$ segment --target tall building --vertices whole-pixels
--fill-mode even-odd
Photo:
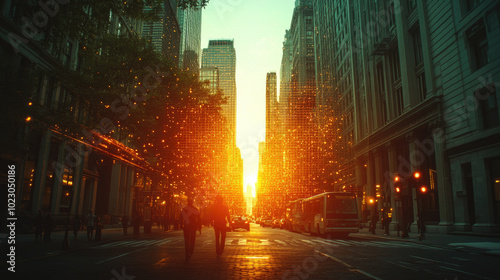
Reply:
[[[236,78],[235,80],[236,72],[236,56],[234,46],[234,42],[231,40],[210,40],[209,43],[208,48],[204,48],[202,54],[202,68],[217,67],[219,71],[219,85],[222,92],[227,99],[227,104],[223,104],[223,114],[226,118],[228,123],[230,132],[232,134],[231,138],[235,146],[236,140]]]
[[[354,0],[350,1],[332,1],[328,3],[328,12],[334,20],[334,65],[336,82],[341,102],[339,108],[344,121],[340,127],[342,135],[352,141],[352,157],[354,161],[355,186],[362,190],[363,222],[370,215],[374,215],[382,209],[392,209],[393,228],[401,224],[416,233],[419,220],[425,224],[428,232],[468,231],[486,233],[499,233],[500,212],[500,114],[497,101],[500,97],[494,81],[500,80],[500,54],[491,50],[500,40],[499,17],[498,13],[499,1],[397,1],[387,0],[372,2]],[[404,191],[397,200],[393,181],[396,176],[402,179]],[[419,193],[416,181],[427,188],[427,192]],[[319,37],[331,34],[327,31],[319,31]],[[418,179],[410,179],[416,171],[421,175]],[[318,45],[317,53],[322,51],[322,46]],[[367,204],[371,197],[375,204]]]
[[[289,37],[292,51],[290,92],[288,97],[289,113],[286,132],[289,143],[289,153],[287,158],[288,184],[291,190],[289,196],[289,200],[309,196],[316,192],[318,187],[317,174],[317,141],[315,127],[313,119],[313,112],[315,105],[315,78],[314,39],[313,35],[314,28],[312,2],[311,0],[297,0],[294,10],[291,23]]]
[[[185,9],[179,8],[177,11],[177,17],[179,24],[181,34],[179,54],[179,67],[184,70],[191,71],[194,73],[198,73],[200,67],[201,49],[201,31],[202,9],[189,8]]]
[[[290,152],[290,140],[287,133],[289,127],[290,109],[290,104],[289,97],[291,93],[292,63],[293,55],[292,57],[293,46],[290,39],[290,31],[286,29],[282,50],[282,58],[280,70],[280,85],[279,98],[280,130],[279,134],[282,138],[282,147],[283,159],[282,161],[284,173],[280,176],[284,185],[289,185],[290,180],[289,179],[290,172],[286,172],[291,169],[289,160]]]
[[[176,65],[179,65],[179,58],[181,34],[179,23],[177,17],[177,0],[161,1],[161,8],[159,14],[158,12],[159,21],[153,22],[144,22],[142,28],[141,37],[145,38],[150,41],[155,51],[164,55]],[[150,11],[153,9],[149,6],[144,8],[145,11]]]
[[[200,73],[199,78],[201,82],[207,82],[206,88],[209,89],[210,93],[212,94],[216,94],[220,90],[219,69],[216,67],[206,67],[200,69]]]
[[[315,33],[316,83],[317,87],[316,102],[316,118],[319,129],[319,135],[322,139],[320,147],[320,161],[323,165],[321,169],[320,182],[326,189],[339,191],[344,190],[352,191],[357,188],[354,176],[354,161],[352,153],[353,138],[355,134],[353,96],[356,92],[358,83],[353,81],[359,77],[357,70],[359,66],[354,63],[357,56],[355,49],[351,47],[354,42],[353,38],[354,32],[353,1],[325,1],[313,0],[314,11]]]
[[[278,105],[277,86],[277,78],[275,72],[267,73],[266,82],[266,142],[271,142],[271,140],[277,136],[279,112],[278,110],[279,104]]]
[[[263,172],[259,185],[259,193],[265,192],[268,197],[260,199],[261,207],[265,212],[271,212],[273,216],[278,217],[284,215],[283,210],[288,201],[286,197],[286,190],[284,181],[283,156],[283,144],[284,138],[281,134],[281,130],[278,98],[277,95],[277,78],[275,72],[269,72],[266,78],[266,139],[259,151],[261,162],[259,166],[259,172]],[[268,202],[273,201],[273,203]]]

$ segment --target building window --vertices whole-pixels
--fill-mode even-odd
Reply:
[[[494,87],[492,91],[488,86],[479,90],[475,95],[479,99],[480,103],[482,118],[483,127],[486,128],[496,127],[496,126],[500,125],[499,113],[498,108],[498,103],[496,95],[496,91]]]
[[[411,14],[415,9],[416,11],[417,4],[417,0],[408,0],[408,14]]]
[[[384,76],[383,67],[381,63],[380,62],[377,66],[377,71],[378,89],[380,104],[379,103],[381,123],[384,124],[387,122],[387,113],[386,104],[385,89]]]
[[[412,32],[412,37],[414,52],[415,65],[417,66],[420,65],[423,61],[423,55],[421,37],[419,27]]]
[[[419,95],[420,101],[425,100],[426,96],[427,88],[426,89],[425,73],[422,68],[418,70],[416,78],[417,84],[417,90]]]
[[[396,117],[400,116],[402,113],[404,108],[404,104],[402,90],[401,86],[397,87],[399,88],[395,88],[394,92],[395,96],[395,113]]]
[[[388,8],[389,10],[389,27],[391,30],[395,28],[395,17],[394,2],[393,2],[391,3],[390,3]]]
[[[467,37],[469,48],[469,52],[471,60],[471,67],[474,71],[480,69],[488,63],[488,53],[489,49],[488,42],[486,34],[486,29],[483,20],[480,20],[470,28],[467,31]]]
[[[481,4],[485,0],[463,0],[462,3],[462,7],[465,15],[471,11]]]
[[[400,59],[399,56],[398,48],[394,48],[390,53],[390,57],[391,67],[393,77],[393,81],[396,81],[400,79],[401,77]]]
[[[423,53],[421,37],[419,27],[412,32],[412,36],[414,55],[416,79],[417,93],[419,96],[419,101],[425,100],[427,91],[425,77],[425,73],[423,65]]]

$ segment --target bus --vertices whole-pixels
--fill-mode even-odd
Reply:
[[[350,193],[338,192],[326,192],[302,200],[303,213],[302,214],[302,220],[304,231],[312,234],[325,235],[330,234],[347,236],[350,233],[355,233],[359,231],[358,209],[357,207],[356,196]]]
[[[285,228],[290,231],[298,232],[302,232],[303,231],[302,224],[303,226],[302,215],[302,200],[304,199],[298,199],[293,201],[292,201],[287,204],[286,213],[285,224]]]

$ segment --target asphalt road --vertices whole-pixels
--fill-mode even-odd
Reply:
[[[458,251],[451,248],[430,246],[413,242],[372,238],[368,235],[351,237],[346,239],[330,239],[289,232],[285,230],[260,227],[252,223],[250,232],[241,229],[227,234],[225,253],[220,257],[216,257],[214,234],[213,228],[204,228],[201,235],[197,235],[195,251],[192,259],[186,262],[184,254],[184,244],[182,231],[174,231],[114,241],[53,256],[49,255],[20,262],[16,265],[16,274],[10,273],[0,279],[80,279],[85,280],[104,279],[108,280],[175,279],[368,279],[500,279],[500,268],[497,257]]]

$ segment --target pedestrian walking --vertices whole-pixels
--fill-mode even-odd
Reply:
[[[101,241],[102,237],[102,225],[100,217],[97,214],[95,217],[95,241]]]
[[[223,199],[221,196],[217,196],[214,204],[212,208],[211,219],[213,222],[215,233],[216,243],[215,241],[216,247],[216,253],[218,258],[223,253],[225,244],[227,225],[230,221],[230,216],[229,212],[228,207],[223,204]]]
[[[197,228],[201,235],[201,228],[200,213],[197,208],[193,206],[193,201],[192,197],[187,199],[188,205],[181,210],[181,215],[183,222],[183,229],[185,245],[185,252],[186,262],[191,257],[194,251],[195,242],[196,236],[195,237]]]
[[[88,241],[91,241],[93,236],[93,231],[94,229],[96,216],[92,213],[92,210],[89,210],[89,214],[87,216],[86,221],[87,231],[87,235]]]
[[[46,216],[44,223],[44,240],[46,241],[50,241],[51,239],[51,233],[55,225],[55,223],[49,212]]]
[[[129,234],[127,234],[128,226],[128,219],[127,215],[124,215],[121,221],[122,226],[125,237],[126,236]]]
[[[81,229],[82,223],[79,215],[75,215],[73,222],[73,228],[74,240],[77,240],[77,235],[79,230]]]
[[[40,211],[39,209],[38,214],[35,219],[35,240],[42,240],[44,228],[44,220],[43,215],[41,209]]]

